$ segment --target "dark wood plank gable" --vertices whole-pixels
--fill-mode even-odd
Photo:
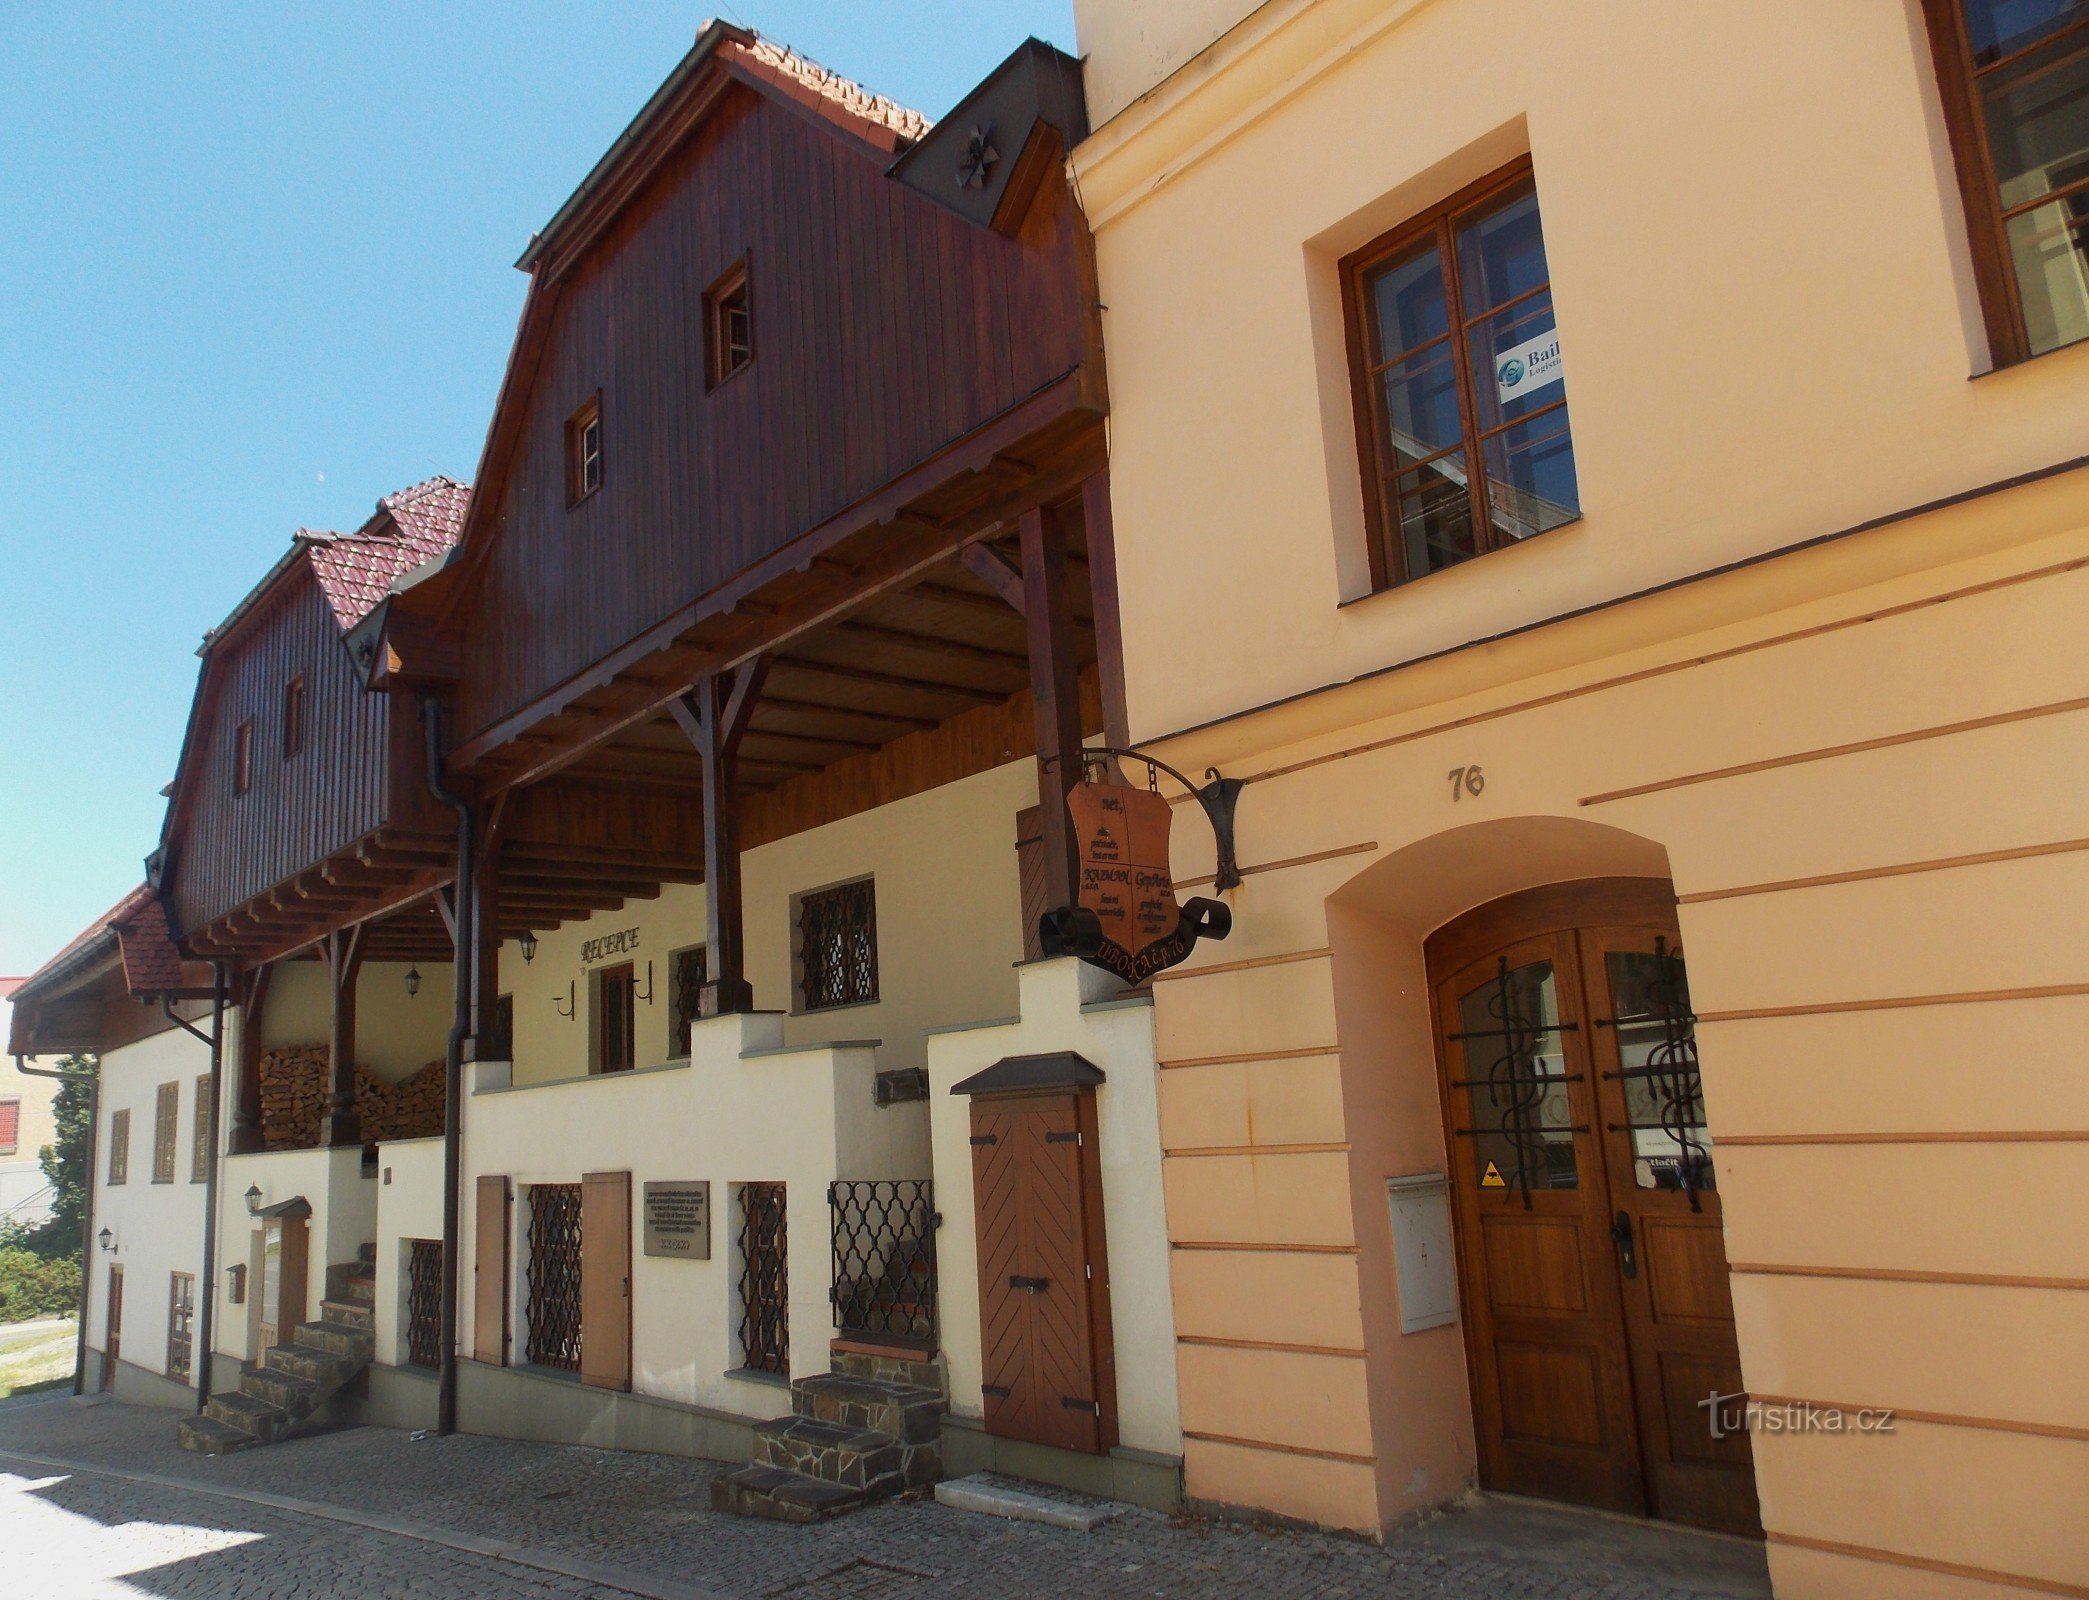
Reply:
[[[1018,239],[973,225],[885,174],[887,160],[796,107],[735,86],[567,276],[526,393],[522,433],[466,613],[500,626],[471,626],[458,729],[472,735],[597,661],[645,629],[1082,365],[1087,341],[1079,217],[1056,181]],[[754,360],[742,373],[707,391],[703,353],[703,291],[743,256],[750,267]],[[564,423],[598,389],[602,396],[604,475],[601,491],[567,508]]]
[[[184,764],[169,843],[167,888],[177,927],[194,930],[385,823],[390,696],[363,690],[357,679],[337,620],[306,560],[301,558],[229,639],[214,646],[204,660],[205,683]],[[284,759],[283,696],[290,679],[303,675],[303,753]],[[234,794],[237,729],[249,717],[253,725],[249,790]]]

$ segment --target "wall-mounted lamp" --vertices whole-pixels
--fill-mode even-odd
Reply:
[[[409,998],[416,996],[421,985],[422,980],[416,965],[410,965],[404,981]]]
[[[98,1238],[100,1249],[106,1253],[113,1253],[115,1246],[115,1237],[109,1228],[105,1227],[99,1232]]]
[[[532,932],[525,931],[520,937],[518,941],[521,953],[526,964],[533,963],[537,948],[537,940]]]
[[[244,1195],[247,1212],[251,1216],[258,1214],[262,1197],[262,1192],[257,1185],[250,1185]]]
[[[569,979],[569,996],[565,1002],[560,1002],[554,995],[554,1006],[560,1016],[569,1020],[573,1019],[577,1014],[577,993],[574,981]]]

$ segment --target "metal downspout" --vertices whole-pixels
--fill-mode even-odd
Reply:
[[[475,950],[473,868],[476,849],[474,812],[468,802],[442,784],[441,706],[434,696],[423,694],[419,709],[424,726],[426,775],[430,794],[456,812],[458,820],[458,860],[454,884],[453,941],[454,1009],[446,1052],[443,1225],[443,1271],[440,1296],[439,1331],[442,1352],[439,1381],[437,1434],[445,1436],[455,1432],[457,1372],[457,1284],[461,1222],[461,1136],[462,1046],[471,1024],[473,965]]]
[[[99,1056],[94,1069],[85,1071],[30,1067],[22,1054],[13,1056],[17,1070],[23,1075],[86,1083],[89,1097],[85,1204],[82,1209],[80,1253],[82,1279],[77,1317],[75,1370],[72,1390],[76,1397],[85,1395],[86,1347],[95,1201],[99,1131]]]

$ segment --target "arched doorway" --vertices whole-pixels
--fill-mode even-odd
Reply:
[[[1741,1402],[1707,1406],[1709,1396],[1738,1396],[1741,1385],[1713,1156],[1704,1122],[1685,966],[1671,888],[1664,878],[1598,878],[1515,893],[1462,915],[1430,935],[1425,947],[1448,1151],[1475,1427],[1483,1486],[1748,1533],[1760,1531],[1747,1433],[1722,1426]]]

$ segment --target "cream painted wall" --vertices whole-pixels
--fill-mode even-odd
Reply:
[[[195,1274],[198,1322],[207,1285],[202,1276],[206,1183],[191,1181],[197,1079],[209,1071],[209,1048],[180,1029],[170,1029],[102,1055],[91,1233],[112,1232],[114,1251],[94,1247],[88,1262],[87,1342],[92,1351],[105,1348],[110,1265],[122,1266],[125,1279],[121,1360],[156,1374],[166,1373],[172,1272]],[[153,1139],[158,1087],[165,1082],[179,1083],[174,1182],[153,1183]],[[130,1115],[128,1178],[124,1184],[108,1184],[111,1117],[126,1108]],[[94,1385],[100,1368],[90,1359],[88,1383]]]
[[[1446,648],[2080,455],[2089,399],[2089,345],[1969,382],[1985,365],[1964,232],[1917,5],[1901,0],[1749,9],[1604,0],[1271,0],[1185,72],[1077,148],[1073,160],[1096,239],[1112,393],[1112,479],[1133,733],[1144,738]],[[1584,518],[1521,547],[1344,608],[1364,591],[1362,503],[1337,280],[1338,259],[1409,215],[1525,150],[1534,158],[1566,369]],[[1079,13],[1091,86],[1136,80],[1209,32],[1211,9],[1094,4]],[[1512,682],[1520,655],[1509,650],[1466,665]],[[1165,15],[1178,25],[1165,47],[1146,38]]]
[[[317,1319],[327,1288],[327,1266],[353,1264],[362,1245],[376,1240],[377,1181],[363,1174],[360,1147],[272,1151],[222,1158],[220,1177],[219,1255],[220,1277],[231,1264],[251,1263],[253,1239],[261,1226],[247,1213],[245,1195],[249,1186],[260,1189],[256,1207],[268,1207],[302,1196],[309,1202],[307,1300],[299,1315],[285,1308],[282,1330],[285,1340],[297,1322]],[[212,1333],[217,1351],[242,1360],[253,1359],[249,1323],[251,1298],[260,1290],[250,1269],[248,1276],[249,1304],[222,1308]],[[439,1207],[441,1190],[439,1168],[434,1192]]]
[[[921,1178],[930,1174],[927,1116],[918,1101],[879,1108],[873,1102],[879,1057],[867,1047],[787,1046],[784,1019],[771,1014],[727,1015],[696,1024],[687,1061],[610,1075],[501,1087],[499,1068],[483,1068],[464,1108],[465,1217],[461,1284],[472,1285],[476,1268],[475,1181],[480,1174],[506,1174],[515,1193],[509,1274],[514,1363],[526,1360],[529,1189],[541,1183],[576,1183],[590,1171],[629,1171],[633,1204],[631,1276],[634,1392],[760,1418],[789,1409],[781,1385],[740,1373],[737,1237],[739,1184],[786,1183],[791,1364],[793,1373],[825,1372],[834,1325],[828,1295],[830,1276],[828,1184],[839,1178]],[[643,1192],[646,1181],[703,1180],[711,1184],[712,1248],[708,1261],[648,1256],[643,1253]],[[469,1353],[472,1337],[469,1293],[460,1328]]]
[[[373,1324],[376,1334],[376,1362],[397,1366],[408,1364],[407,1294],[412,1241],[443,1239],[443,1138],[431,1137],[380,1144],[375,1241],[377,1246]],[[460,1326],[469,1319],[469,1294],[460,1303]]]
[[[784,1039],[791,1044],[876,1040],[881,1069],[924,1066],[924,1032],[931,1027],[1004,1017],[1016,1009],[1014,965],[1022,957],[1020,895],[1015,856],[1015,814],[1036,798],[1034,764],[1016,762],[745,853],[743,891],[747,960],[757,1005],[785,1012]],[[651,1066],[668,1060],[670,952],[705,940],[702,886],[669,885],[658,896],[543,933],[532,963],[512,941],[501,952],[502,989],[514,995],[515,1082],[533,1084],[586,1073],[593,1026],[590,972],[633,958],[642,995],[650,961],[653,999],[636,1005],[638,1063]],[[796,1011],[794,895],[867,875],[875,877],[880,993],[878,1003],[810,1013]],[[584,942],[635,929],[638,948],[582,965]],[[559,1013],[571,993],[577,1014],[570,1020]]]
[[[357,1063],[385,1082],[396,1082],[445,1055],[451,1018],[452,968],[448,962],[420,967],[422,982],[417,995],[409,997],[404,981],[408,963],[368,962],[360,971],[357,995]],[[314,959],[280,962],[275,969],[263,1015],[263,1041],[266,1048],[325,1043],[330,1033],[330,1002],[324,965]]]
[[[1008,1056],[1066,1050],[1080,1054],[1107,1074],[1096,1093],[1121,1445],[1176,1456],[1183,1447],[1177,1392],[1175,1327],[1160,1180],[1160,1131],[1150,1002],[1121,999],[1117,980],[1076,960],[1030,962],[1020,970],[1021,1012],[1019,1020],[939,1034],[929,1041],[930,1096],[938,1206],[944,1220],[938,1248],[939,1324],[954,1413],[980,1419],[984,1410],[976,1224],[972,1170],[970,1100],[951,1094],[952,1085]]]
[[[1166,4],[1126,4],[1119,0],[1075,0],[1076,31],[1084,57],[1087,109],[1091,127],[1100,127],[1130,103],[1186,64],[1257,8],[1256,0],[1171,0]]]

